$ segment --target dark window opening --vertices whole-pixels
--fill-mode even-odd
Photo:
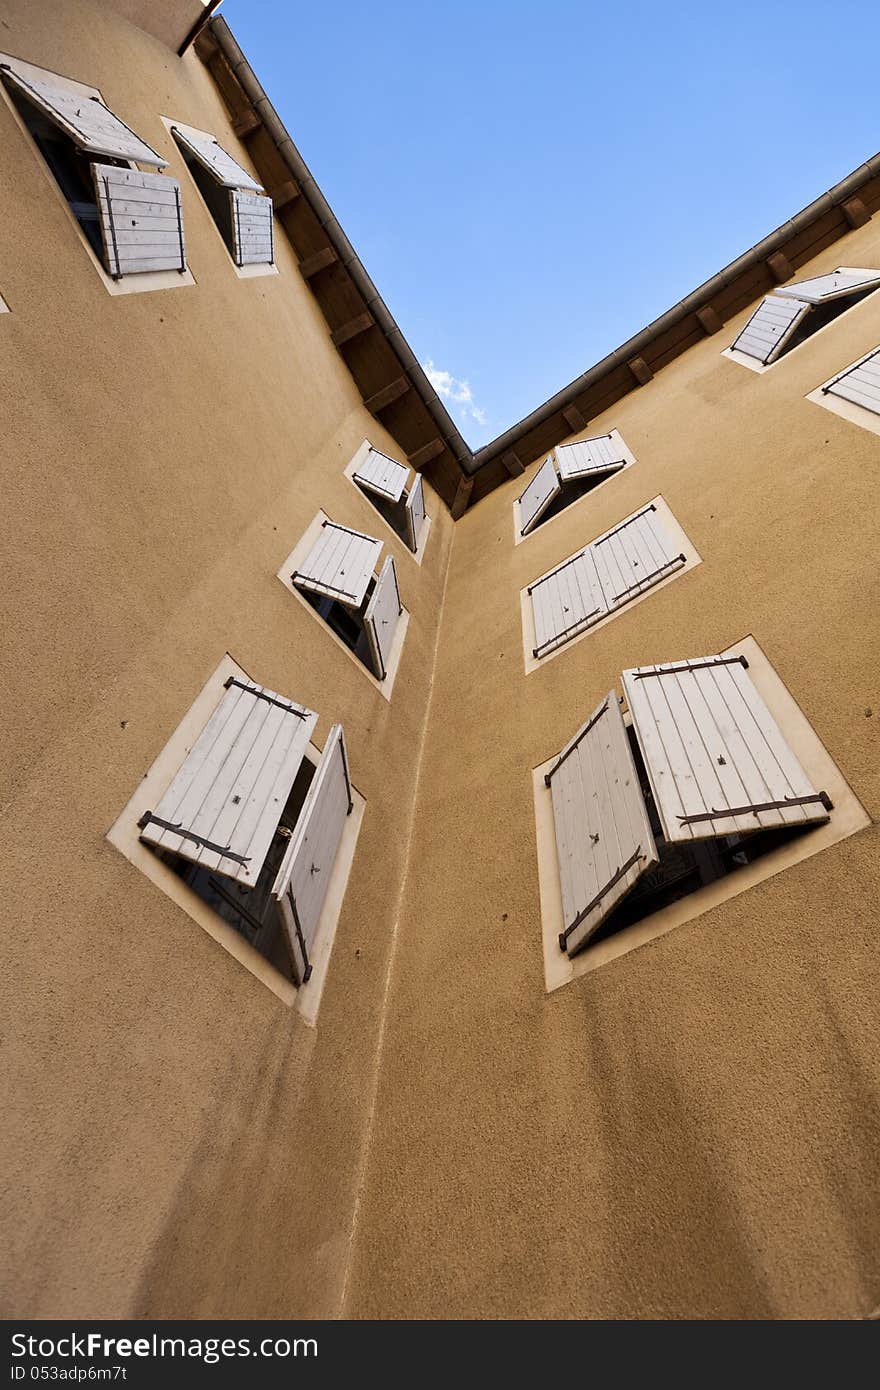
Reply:
[[[627,732],[660,861],[643,875],[632,890],[589,939],[588,945],[612,936],[624,928],[685,897],[705,885],[726,877],[814,828],[806,825],[770,829],[686,843],[668,843],[663,836],[645,767],[633,728],[628,725]]]
[[[230,189],[221,185],[208,171],[180,142],[176,141],[182,157],[233,260],[236,254],[234,237],[231,194]]]
[[[17,91],[7,88],[8,94],[40,151],[95,254],[103,263],[104,253],[99,214],[92,173],[92,160],[75,143],[71,138],[49,120],[40,109]],[[125,168],[131,167],[126,161],[102,156],[102,162]]]
[[[371,581],[360,609],[355,611],[327,596],[319,595],[302,588],[297,590],[315,610],[327,625],[358,658],[371,673],[375,674],[369,641],[365,629],[363,616],[376,583],[375,576]]]
[[[813,306],[802,320],[775,360],[779,360],[814,334],[873,293],[877,287],[873,286],[856,293]]]
[[[592,474],[582,479],[576,479],[562,483],[560,490],[539,518],[530,529],[529,534],[540,527],[543,523],[558,515],[568,507],[606,481],[622,469],[615,469],[597,474]]]
[[[363,494],[379,514],[411,550],[409,531],[406,516],[406,494],[397,502],[382,497],[361,485],[356,477],[354,480],[358,485]]]
[[[307,757],[301,765],[286,803],[257,883],[252,887],[239,884],[220,874],[188,861],[169,851],[155,847],[154,852],[220,917],[241,935],[288,980],[295,982],[286,935],[271,891],[315,773],[315,767]]]

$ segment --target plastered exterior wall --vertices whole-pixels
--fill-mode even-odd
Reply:
[[[514,546],[510,510],[534,469],[491,494],[457,523],[414,831],[412,865],[392,972],[376,1112],[346,1310],[351,1316],[684,1317],[863,1317],[880,1302],[878,927],[880,839],[875,825],[550,995],[544,993],[531,770],[558,751],[627,667],[714,653],[752,632],[872,817],[879,808],[878,437],[804,400],[811,389],[880,341],[880,297],[875,295],[760,376],[720,356],[751,309],[589,425],[585,437],[617,426],[639,462]],[[523,671],[519,590],[660,492],[703,561],[528,676]],[[868,223],[799,272],[799,278],[844,265],[880,265],[880,228]]]
[[[2,316],[2,560],[4,616],[0,634],[0,880],[3,884],[4,970],[2,1308],[5,1316],[332,1316],[341,1298],[373,1089],[387,967],[397,910],[453,523],[426,487],[433,526],[422,566],[383,528],[342,471],[364,438],[398,457],[394,443],[366,411],[277,226],[277,276],[240,280],[160,115],[210,130],[247,166],[210,77],[192,52],[182,59],[103,5],[65,0],[62,23],[48,21],[49,6],[13,0],[3,6],[2,49],[98,87],[111,107],[169,160],[169,173],[180,179],[193,286],[113,298],[105,290],[42,164],[4,103],[0,103],[0,288],[11,312]],[[368,802],[316,1028],[309,1027],[106,842],[104,835],[226,651],[256,679],[320,712],[319,742],[337,719],[345,726],[353,782]],[[390,704],[276,578],[277,569],[320,507],[340,522],[380,536],[395,560],[411,622]]]

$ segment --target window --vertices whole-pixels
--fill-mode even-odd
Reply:
[[[636,461],[617,430],[607,434],[559,446],[543,463],[522,495],[515,500],[514,515],[517,539],[521,539],[615,474]]]
[[[876,414],[880,414],[880,348],[876,348],[864,358],[841,373],[820,389],[825,394],[832,394],[869,410]]]
[[[550,988],[633,947],[865,825],[868,819],[753,638],[726,653],[624,670],[621,683],[629,713],[625,718],[617,692],[611,689],[556,757],[536,769],[535,778],[546,968]],[[548,846],[552,846],[552,884]]]
[[[137,820],[141,841],[228,924],[297,986],[308,981],[311,974],[310,952],[345,824],[354,806],[342,726],[333,726],[316,769],[305,757],[318,715],[246,678],[230,675],[223,684],[223,693],[159,800]]]
[[[409,468],[384,454],[365,441],[346,472],[384,520],[418,558],[422,553],[430,523],[426,514],[422,478],[418,473],[409,487],[410,472]]]
[[[524,591],[524,632],[530,644],[525,651],[527,670],[600,622],[607,619],[657,585],[699,562],[699,558],[661,497],[656,499],[539,579]]]
[[[727,352],[747,359],[748,365],[768,366],[878,288],[880,284],[880,270],[840,267],[833,272],[779,288],[763,299]]]
[[[261,185],[238,164],[219,144],[213,135],[182,124],[169,122],[169,127],[191,174],[236,266],[272,266],[274,262],[274,236],[273,205]]]
[[[382,550],[382,542],[320,516],[291,558],[290,584],[322,619],[336,636],[375,677],[379,683],[390,682],[396,670],[405,629],[405,611],[401,601],[393,557],[387,557],[377,577],[374,571]]]
[[[140,171],[135,165],[140,163],[154,169],[166,167],[166,161],[111,112],[91,90],[26,63],[0,60],[0,72],[16,111],[33,138],[90,247],[114,280],[153,271],[187,272],[180,189],[177,181],[160,174]]]

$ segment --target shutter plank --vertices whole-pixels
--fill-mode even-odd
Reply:
[[[627,461],[621,450],[616,431],[606,435],[557,446],[556,459],[562,483],[596,475],[610,474],[625,467]]]
[[[172,135],[212,176],[220,186],[235,189],[263,192],[263,187],[223,148],[212,134],[176,122],[171,128]]]
[[[571,956],[581,949],[649,868],[659,860],[626,731],[613,689],[562,751],[547,777],[552,796],[565,929],[559,943]]]
[[[596,541],[591,546],[602,591],[609,612],[637,597],[686,562],[684,557],[677,553],[652,506],[635,515]]]
[[[96,97],[53,82],[50,72],[41,77],[36,75],[40,70],[24,64],[20,67],[4,62],[0,67],[3,77],[43,112],[50,121],[64,132],[87,154],[129,160],[159,168],[167,167],[167,162]]]
[[[406,500],[405,509],[405,516],[407,525],[409,546],[413,552],[417,552],[422,532],[426,519],[423,485],[421,474],[417,474]]]
[[[107,270],[116,278],[129,274],[160,270],[184,271],[186,267],[180,184],[166,176],[94,163],[92,169]],[[153,225],[141,226],[138,212],[122,211],[131,205],[133,194],[146,194],[151,201],[142,205],[163,210],[150,216]],[[167,226],[167,231],[155,225],[156,221]]]
[[[347,756],[342,726],[338,724],[332,728],[272,890],[277,901],[298,983],[304,982],[310,973],[308,954],[313,943],[346,820],[352,806]]]
[[[230,193],[233,236],[233,255],[238,265],[274,262],[274,239],[273,206],[270,198],[233,189]],[[242,216],[248,220],[242,224]]]
[[[823,388],[824,393],[829,393],[851,402],[880,415],[880,348],[876,348],[866,357],[848,369]]]
[[[358,609],[363,602],[382,548],[380,541],[327,521],[313,547],[294,575],[294,583],[299,587],[315,593],[331,597],[351,608]]]
[[[402,612],[394,559],[390,555],[386,559],[364,614],[364,624],[370,646],[374,671],[379,680],[384,680],[387,674],[393,641]]]
[[[764,298],[732,345],[732,349],[753,357],[765,365],[776,359],[810,310],[812,305],[799,300],[785,300],[775,293]]]
[[[827,796],[814,788],[739,660],[715,656],[624,671],[623,682],[666,840],[678,842],[828,821]]]
[[[521,534],[525,535],[533,529],[562,487],[556,472],[552,456],[548,456],[535,475],[527,488],[520,498]]]
[[[354,473],[354,479],[365,489],[391,502],[399,502],[404,492],[409,476],[409,469],[395,460],[371,447],[363,462],[358,466]]]
[[[774,292],[778,295],[793,298],[815,305],[854,295],[880,286],[880,270],[863,268],[839,267],[831,273],[781,287]]]
[[[154,811],[142,823],[141,840],[249,886],[256,883],[318,715],[254,683],[231,683]],[[159,822],[189,831],[185,836]],[[224,856],[224,848],[237,858]]]
[[[599,584],[592,555],[589,548],[531,586],[531,594],[536,640],[534,654],[540,657],[559,647],[604,615],[607,610]]]

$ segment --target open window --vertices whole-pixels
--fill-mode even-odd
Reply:
[[[616,692],[612,689],[543,775],[552,797],[563,919],[557,945],[568,956],[714,882],[736,873],[763,856],[829,822],[834,806],[827,790],[812,783],[748,673],[747,657],[717,655],[623,671],[622,681],[632,724],[626,727]]]
[[[880,287],[880,269],[841,267],[830,273],[778,288],[763,299],[729,349],[730,353],[742,355],[761,367],[768,366],[871,293]]]
[[[662,499],[658,498],[529,586],[525,592],[530,606],[532,643],[530,650],[532,661],[539,661],[696,560],[696,555],[686,541]]]
[[[532,533],[537,527],[557,515],[603,482],[635,461],[618,431],[614,430],[607,434],[559,446],[547,457],[515,504],[515,525],[520,538]]]
[[[155,172],[144,172],[135,166],[144,165],[153,171],[165,168],[167,162],[109,109],[91,89],[25,63],[6,58],[0,59],[0,74],[13,105],[34,140],[90,246],[114,280],[151,271],[176,271],[183,275],[187,271],[180,187],[176,180]]]
[[[158,802],[140,815],[140,838],[195,894],[295,985],[307,982],[311,973],[310,952],[346,818],[353,804],[342,728],[334,725],[317,768],[306,754],[318,715],[245,678],[229,676],[222,695]]]
[[[272,202],[261,185],[228,154],[211,134],[183,124],[170,122],[170,129],[192,177],[236,266],[274,265],[274,227]]]
[[[380,541],[325,518],[321,521],[317,537],[306,555],[297,565],[291,576],[291,582],[336,635],[382,683],[389,676],[403,611],[393,557],[387,557],[378,576],[374,573],[383,547]]]
[[[410,485],[410,469],[366,443],[355,458],[350,476],[377,511],[414,554],[418,553],[425,537],[427,524],[422,478],[417,472]]]

